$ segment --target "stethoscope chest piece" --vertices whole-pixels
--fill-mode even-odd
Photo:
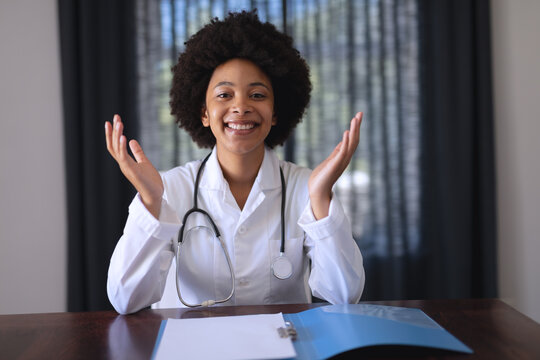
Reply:
[[[287,279],[291,277],[293,270],[292,264],[288,258],[282,253],[276,258],[274,260],[272,264],[272,271],[274,276],[279,279]]]

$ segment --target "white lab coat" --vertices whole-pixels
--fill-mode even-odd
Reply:
[[[206,164],[199,185],[198,206],[211,215],[221,234],[230,256],[236,278],[235,295],[222,305],[272,304],[281,303],[310,303],[312,294],[333,304],[358,302],[362,293],[365,281],[362,256],[352,236],[351,227],[336,196],[331,201],[329,217],[316,221],[311,209],[307,184],[311,171],[288,162],[280,161],[272,150],[266,149],[264,159],[243,210],[238,207],[220,168],[215,149]],[[183,307],[177,296],[175,279],[176,269],[172,241],[176,241],[184,214],[193,206],[194,183],[201,161],[195,161],[163,173],[164,192],[159,221],[149,213],[137,194],[129,208],[129,214],[123,234],[116,246],[110,262],[107,285],[108,299],[119,313],[132,313],[150,305],[155,308]],[[221,246],[210,238],[188,240],[182,248],[180,284],[183,298],[190,303],[200,303],[205,300],[225,299],[231,290],[229,269]],[[285,254],[293,264],[293,275],[285,280],[276,279],[271,272],[272,260],[278,256],[281,242],[281,194],[280,165],[283,170],[286,184],[285,231]],[[188,221],[187,229],[202,221],[202,216],[197,215]]]

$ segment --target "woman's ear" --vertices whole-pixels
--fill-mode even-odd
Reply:
[[[208,114],[207,110],[205,105],[204,104],[201,110],[201,120],[204,127],[209,127],[210,125]]]
[[[272,117],[272,126],[275,126],[277,123],[277,115],[276,117],[275,112]]]

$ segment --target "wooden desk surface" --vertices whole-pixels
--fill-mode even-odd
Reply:
[[[122,316],[113,311],[96,312],[0,315],[0,359],[150,359],[161,320],[169,318],[192,318],[284,312],[294,313],[325,304],[298,304],[294,305],[279,305],[220,307],[200,309],[178,309],[144,310],[132,315]],[[370,358],[479,359],[540,359],[540,325],[499,300],[493,299],[477,299],[473,300],[437,300],[368,302],[374,304],[419,308],[476,352],[468,355],[436,350],[399,347],[376,348],[355,350],[355,357]]]

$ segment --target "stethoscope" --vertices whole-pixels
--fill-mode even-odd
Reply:
[[[176,248],[176,288],[179,299],[185,306],[189,307],[210,306],[230,300],[235,291],[235,277],[233,268],[229,254],[219,231],[211,216],[205,210],[198,208],[198,191],[201,175],[207,161],[211,155],[211,152],[202,162],[198,170],[195,182],[193,201],[193,207],[185,213],[180,231],[178,237],[178,242]],[[231,277],[231,292],[227,297],[221,300],[206,300],[199,304],[192,304],[185,301],[182,297],[179,282],[179,276],[180,250],[184,240],[184,228],[190,215],[195,213],[202,214],[208,221],[211,225],[211,229],[218,240],[225,254]],[[289,259],[285,256],[285,219],[286,187],[283,172],[280,166],[281,190],[281,238],[280,253],[278,257],[274,258],[271,266],[271,270],[274,276],[279,279],[287,279],[292,275],[293,269],[292,264]],[[189,229],[188,232],[201,227],[201,226]]]

